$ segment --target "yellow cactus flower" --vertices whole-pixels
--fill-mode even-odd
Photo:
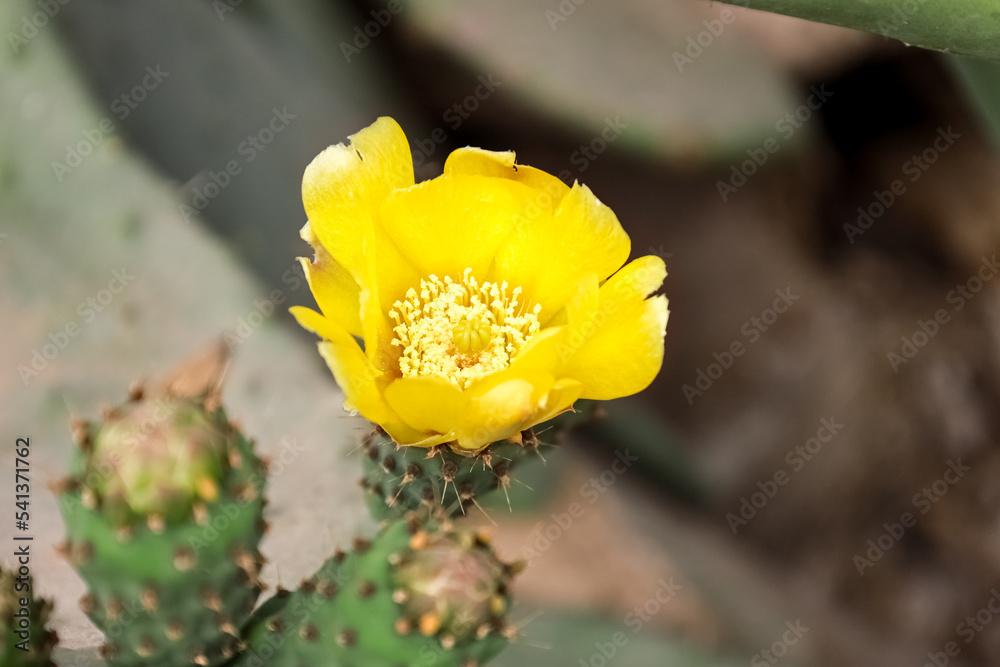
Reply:
[[[521,431],[570,409],[577,398],[608,399],[634,394],[648,386],[660,369],[668,310],[665,296],[652,296],[667,274],[661,258],[646,255],[623,266],[630,253],[630,241],[613,212],[579,182],[570,187],[546,172],[516,163],[514,153],[465,148],[450,153],[441,176],[416,185],[406,136],[395,121],[385,116],[340,144],[327,148],[305,169],[302,200],[309,220],[301,234],[315,249],[314,261],[299,258],[322,314],[302,306],[290,309],[302,326],[322,337],[319,348],[345,395],[345,407],[382,426],[398,444],[428,446],[449,443],[457,450],[477,451],[494,441],[519,438]]]

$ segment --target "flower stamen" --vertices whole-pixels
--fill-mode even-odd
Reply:
[[[478,282],[467,268],[457,282],[447,275],[442,279],[433,274],[420,281],[419,289],[409,288],[404,300],[395,302],[389,315],[396,323],[392,345],[403,348],[398,367],[403,377],[436,376],[444,378],[463,389],[476,380],[507,368],[521,347],[541,328],[537,316],[542,307],[536,304],[530,311],[520,302],[521,288],[516,287],[508,293],[508,283]]]

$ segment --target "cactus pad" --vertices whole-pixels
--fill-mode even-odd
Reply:
[[[427,515],[443,514],[449,517],[464,514],[483,494],[506,487],[511,483],[511,471],[529,457],[537,456],[538,441],[530,431],[523,433],[521,444],[509,441],[496,442],[473,456],[456,452],[445,446],[432,448],[397,446],[389,436],[374,430],[365,440],[363,448],[365,454],[361,484],[372,516],[377,519],[402,518],[417,510],[427,510]]]
[[[257,547],[265,528],[262,515],[266,468],[253,452],[252,445],[229,423],[221,409],[208,410],[202,400],[168,396],[151,400],[137,399],[110,412],[99,427],[81,424],[76,428],[80,450],[75,475],[62,483],[60,503],[67,530],[64,554],[86,582],[90,592],[80,601],[84,611],[107,636],[103,654],[111,665],[217,665],[232,657],[239,645],[239,629],[249,616],[262,587],[257,577],[264,561]]]
[[[508,586],[518,567],[501,563],[485,539],[466,529],[442,528],[429,532],[412,523],[394,522],[370,543],[358,540],[352,553],[338,553],[296,592],[273,598],[255,614],[247,633],[247,649],[234,663],[234,667],[396,667],[415,663],[429,667],[472,667],[483,664],[504,648],[512,631],[503,618],[509,602]]]

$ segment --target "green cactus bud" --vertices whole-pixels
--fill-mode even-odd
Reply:
[[[247,629],[247,649],[234,662],[232,667],[299,667],[343,667],[349,665],[388,667],[418,663],[427,667],[470,667],[482,665],[501,651],[514,631],[505,620],[510,582],[517,568],[501,563],[485,539],[468,530],[440,527],[430,532],[405,522],[393,522],[371,542],[356,541],[354,552],[337,554],[298,590],[263,605]]]
[[[504,581],[505,565],[497,559],[489,549],[475,548],[479,539],[468,532],[431,533],[418,541],[427,543],[410,550],[400,564],[395,578],[397,590],[406,591],[403,607],[406,617],[413,619],[421,619],[439,626],[441,632],[458,640],[475,633],[477,629],[505,612],[506,600],[497,590],[497,582]]]
[[[80,605],[108,639],[103,654],[111,665],[218,665],[235,655],[240,639],[239,628],[246,622],[263,587],[258,578],[264,560],[258,549],[265,527],[262,517],[266,471],[247,440],[230,424],[222,410],[209,410],[202,400],[169,396],[133,402],[111,411],[101,426],[79,426],[81,448],[75,475],[63,483],[60,503],[68,534],[63,552],[87,583],[89,590]]]
[[[452,517],[463,514],[483,495],[497,489],[505,489],[511,482],[511,471],[528,458],[537,456],[538,441],[529,431],[524,434],[523,444],[506,441],[494,443],[474,456],[463,455],[444,446],[431,449],[416,447],[399,447],[384,433],[375,430],[365,440],[362,484],[370,511],[376,519],[404,518],[410,511],[427,510],[426,514]]]
[[[538,456],[543,445],[532,429],[520,433],[520,443],[507,440],[495,442],[478,452],[456,451],[446,445],[432,448],[397,446],[385,432],[377,428],[364,439],[363,448],[365,455],[361,485],[366,493],[366,501],[372,516],[378,520],[405,518],[417,511],[422,519],[429,516],[453,518],[467,513],[483,495],[498,490],[506,490],[512,482],[512,472],[525,462]],[[580,400],[578,410],[565,412],[542,426],[547,442],[556,442],[573,429],[589,424],[598,418],[596,403]]]
[[[163,517],[165,523],[172,524],[191,516],[195,503],[216,501],[219,491],[218,484],[226,464],[226,435],[198,402],[191,400],[158,400],[131,403],[119,408],[101,430],[95,442],[87,473],[97,472],[97,483],[92,489],[107,507],[123,524],[144,519],[151,515]]]
[[[33,597],[33,582],[30,575],[20,575],[12,571],[0,569],[0,652],[0,665],[7,667],[55,667],[49,656],[58,639],[56,634],[46,628],[52,607],[51,602]]]

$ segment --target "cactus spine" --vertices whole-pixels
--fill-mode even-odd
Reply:
[[[375,430],[365,438],[362,484],[371,515],[377,519],[405,518],[411,512],[422,510],[421,516],[444,514],[449,517],[465,514],[483,494],[511,485],[511,471],[529,457],[537,455],[538,440],[529,432],[525,432],[523,444],[506,441],[494,443],[474,456],[457,453],[445,446],[428,449],[416,447],[399,447],[384,433]]]

